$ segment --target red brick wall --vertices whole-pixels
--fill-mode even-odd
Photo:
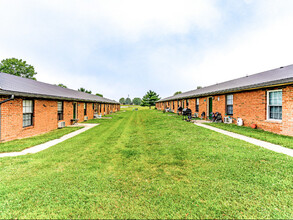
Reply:
[[[282,121],[283,125],[282,130],[282,134],[287,135],[293,136],[293,86],[289,86],[284,89],[283,90],[283,119]]]
[[[282,88],[264,89],[243,92],[235,93],[233,95],[233,118],[234,118],[233,122],[236,123],[237,117],[242,118],[245,126],[251,126],[251,124],[256,124],[258,128],[276,133],[293,136],[293,86],[286,86]],[[275,89],[282,89],[282,104],[283,114],[282,121],[277,121],[267,120],[267,92]],[[226,95],[217,95],[211,96],[213,99],[213,112],[220,112],[224,118],[226,115]],[[200,118],[202,112],[208,113],[208,97],[199,97],[199,109],[198,113]],[[189,99],[189,107],[194,115],[195,110],[196,99],[192,98],[194,99]],[[186,99],[184,102],[186,108]],[[181,106],[181,102],[179,102],[179,106]]]
[[[5,141],[38,135],[58,128],[57,107],[57,101],[53,100],[34,100],[34,110],[33,125],[25,128],[23,128],[23,99],[17,98],[1,105],[2,112],[1,125],[1,141]],[[70,125],[73,118],[73,102],[69,101],[63,101],[63,120],[66,126]],[[77,117],[79,123],[84,121],[84,102],[77,102]],[[93,103],[87,103],[87,113],[88,119],[94,119],[94,114]],[[6,99],[9,97],[1,97],[0,100]]]
[[[282,89],[282,110],[283,112],[282,121],[277,121],[267,120],[267,91],[275,90],[271,89],[260,90],[248,92],[238,93],[234,95],[234,112],[233,117],[237,118],[238,117],[243,118],[245,126],[249,126],[252,124],[256,124],[258,128],[276,133],[293,136],[293,86],[288,86],[283,88]],[[281,88],[274,88],[279,89]]]
[[[84,121],[84,103],[82,102],[77,102],[77,116],[78,122],[80,122]]]
[[[105,111],[106,109],[105,113],[106,115],[109,114],[109,104],[106,104],[106,106]]]
[[[213,96],[213,106],[212,108],[213,112],[219,112],[223,115],[221,116],[225,116],[226,110],[226,95],[216,95],[218,96]],[[206,103],[208,102],[208,98],[206,98]],[[206,112],[208,112],[208,109],[206,109]],[[234,99],[236,98],[235,96]]]
[[[63,112],[63,121],[65,121],[65,124],[66,126],[71,124],[71,119],[73,119],[73,103],[68,101],[64,101],[63,104],[64,111]]]
[[[195,112],[195,109],[196,99],[192,98],[194,99],[189,99],[189,103],[188,108],[191,109],[193,116]]]
[[[233,118],[241,117],[244,121],[244,125],[248,126],[252,124],[257,124],[259,128],[261,128],[267,130],[272,130],[268,128],[273,124],[269,123],[268,125],[263,124],[266,120],[267,116],[266,111],[267,106],[266,95],[266,91],[264,90],[259,90],[255,91],[238,93],[233,95]],[[281,131],[279,130],[275,132],[279,133]]]
[[[102,115],[105,115],[106,107],[105,106],[107,105],[103,104],[102,104],[101,108],[102,107],[101,111]]]
[[[1,136],[2,140],[9,140],[26,137],[32,136],[38,134],[44,133],[57,128],[57,101],[38,100],[34,100],[34,109],[33,126],[23,128],[23,124],[22,99],[16,99],[3,104],[2,105],[2,119],[1,131],[2,129]]]
[[[93,103],[87,103],[87,114],[88,120],[89,120],[94,118],[94,114]]]

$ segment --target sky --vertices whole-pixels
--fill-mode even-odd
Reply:
[[[236,78],[288,65],[293,64],[293,0],[128,0],[0,0],[0,60],[13,57],[24,60],[35,67],[37,80],[53,84],[61,83],[72,89],[83,87],[95,93],[101,93],[105,97],[118,100],[122,97],[142,97],[149,89],[157,92],[162,98],[173,95],[176,91],[186,91],[194,89],[198,86],[206,86]]]

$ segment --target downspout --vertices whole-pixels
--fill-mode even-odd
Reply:
[[[1,106],[2,104],[9,101],[14,99],[14,95],[10,95],[12,96],[8,99],[1,101],[0,102],[0,143],[2,139],[1,136],[2,132],[1,134],[1,126],[2,116],[1,111],[2,113]]]

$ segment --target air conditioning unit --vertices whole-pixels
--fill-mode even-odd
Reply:
[[[58,128],[62,128],[65,127],[65,122],[58,122]]]
[[[237,121],[237,125],[239,126],[243,126],[243,120],[240,118],[238,118]]]
[[[232,122],[232,118],[228,117],[224,117],[224,123],[229,124],[233,123]]]
[[[88,120],[88,116],[84,116],[84,121],[87,121]]]

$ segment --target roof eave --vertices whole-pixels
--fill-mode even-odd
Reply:
[[[2,90],[1,88],[0,93],[0,95],[14,95],[20,97],[28,97],[35,98],[52,99],[57,100],[74,101],[91,102],[103,103],[108,104],[121,104],[115,101],[111,102],[112,101],[101,101],[90,99],[81,99],[66,97],[57,96],[53,96],[41,94],[25,93],[12,91],[6,90]]]
[[[178,100],[189,98],[196,98],[206,96],[217,95],[221,95],[229,93],[233,93],[246,91],[255,90],[266,88],[269,88],[279,86],[284,86],[293,84],[293,83],[291,80],[290,82],[284,83],[280,83],[272,82],[272,84],[265,83],[261,84],[255,85],[252,87],[248,86],[235,88],[225,90],[221,90],[214,92],[204,93],[196,95],[185,96],[181,97],[172,97],[163,99],[158,101],[159,102],[169,101]]]

